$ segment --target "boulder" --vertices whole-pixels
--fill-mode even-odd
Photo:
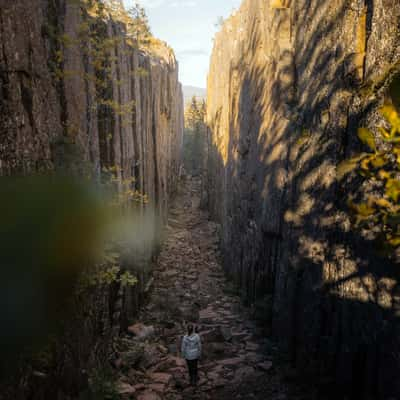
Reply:
[[[124,366],[133,367],[139,364],[139,363],[142,359],[144,355],[144,347],[142,346],[137,346],[135,347],[134,347],[129,351],[121,354],[121,358],[122,364],[120,365]]]
[[[147,326],[141,323],[138,323],[128,327],[128,332],[134,336],[140,339],[146,339],[155,335],[155,330],[153,326]]]
[[[141,394],[138,397],[137,395],[137,400],[161,400],[160,396],[156,393],[150,390],[147,390]]]
[[[117,393],[120,395],[130,395],[135,393],[136,391],[135,387],[129,384],[122,382],[118,382],[116,386]]]
[[[210,343],[204,346],[203,347],[203,352],[205,357],[211,357],[221,355],[225,353],[226,349],[226,345],[223,343]]]
[[[236,358],[231,358],[218,361],[218,364],[228,368],[237,367],[241,365],[244,361],[244,358],[240,357],[234,357]]]
[[[157,383],[162,383],[166,385],[167,385],[171,382],[172,378],[172,375],[165,373],[153,373],[150,375],[150,379]]]
[[[162,383],[153,383],[148,385],[148,388],[157,393],[163,395],[166,390],[166,385]]]
[[[186,361],[181,358],[173,356],[168,356],[168,357],[164,359],[158,364],[154,367],[153,366],[153,371],[156,372],[165,372],[178,368],[182,368],[186,367]]]
[[[154,366],[160,362],[163,357],[163,355],[158,349],[158,348],[151,345],[146,345],[144,348],[143,356],[140,363],[141,367],[148,369]]]
[[[222,333],[220,328],[215,328],[217,329],[213,329],[203,332],[201,332],[200,335],[202,339],[203,342],[207,343],[216,342],[220,343],[225,341],[225,337]]]

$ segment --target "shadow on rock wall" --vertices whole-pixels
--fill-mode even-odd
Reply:
[[[378,100],[366,101],[357,96],[363,65],[358,65],[354,53],[345,49],[346,40],[325,43],[322,39],[334,37],[342,26],[342,35],[350,35],[344,22],[350,12],[346,4],[332,12],[331,6],[306,2],[309,6],[293,10],[293,18],[302,21],[294,35],[303,41],[294,44],[295,51],[281,43],[279,53],[266,62],[254,49],[265,48],[261,24],[252,24],[241,59],[232,61],[230,69],[230,103],[229,126],[222,126],[221,113],[215,113],[210,127],[209,170],[208,182],[210,210],[222,223],[222,243],[226,270],[240,288],[244,300],[261,309],[261,319],[267,323],[267,333],[272,334],[288,352],[297,369],[320,389],[319,399],[344,395],[352,399],[385,399],[400,396],[400,386],[396,376],[400,369],[399,314],[400,301],[399,267],[377,253],[374,243],[365,239],[351,227],[346,209],[347,195],[360,183],[354,180],[341,184],[336,180],[336,165],[359,147],[355,128],[371,119]],[[222,130],[228,136],[227,157],[212,135]],[[373,10],[370,6],[367,15],[367,33],[371,30]],[[318,28],[310,33],[305,30],[311,20]],[[388,60],[396,55],[388,51]],[[372,49],[380,43],[369,43]]]

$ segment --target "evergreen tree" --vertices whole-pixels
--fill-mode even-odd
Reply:
[[[128,34],[134,41],[138,47],[148,44],[151,37],[152,36],[148,19],[144,8],[137,3],[128,10],[128,14],[131,20],[127,25]]]
[[[204,154],[206,131],[205,119],[206,105],[205,101],[199,102],[194,95],[192,99],[188,105],[185,114],[185,130],[184,149],[185,153],[184,158],[185,168],[193,175],[197,175],[201,173]]]

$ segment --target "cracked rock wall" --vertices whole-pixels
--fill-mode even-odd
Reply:
[[[351,230],[345,211],[346,191],[336,180],[336,168],[339,162],[358,150],[357,127],[376,122],[376,108],[385,95],[384,83],[400,60],[399,35],[400,7],[398,0],[381,1],[245,0],[238,11],[225,23],[215,40],[208,82],[208,116],[209,136],[207,190],[208,205],[214,218],[222,224],[221,235],[225,267],[240,289],[243,299],[254,306],[256,316],[264,321],[268,330],[288,352],[293,363],[322,387],[352,398],[385,399],[400,396],[400,387],[396,375],[400,368],[399,319],[400,295],[398,267],[372,253],[370,245]],[[369,91],[364,88],[380,86],[379,90]]]
[[[62,168],[81,175],[89,173],[96,179],[100,179],[101,170],[115,167],[119,178],[128,181],[134,178],[134,189],[146,195],[149,202],[144,201],[138,206],[143,217],[143,242],[132,250],[135,259],[126,265],[139,279],[138,285],[124,290],[123,309],[119,306],[114,319],[107,322],[121,327],[127,325],[137,312],[146,289],[152,256],[157,249],[162,224],[166,220],[169,200],[176,188],[179,173],[183,132],[183,97],[181,85],[178,80],[178,65],[173,52],[165,43],[151,37],[149,48],[138,48],[128,36],[126,26],[122,20],[108,9],[101,15],[85,6],[105,3],[99,0],[88,2],[77,0],[0,0],[0,176],[37,173]],[[108,314],[109,310],[100,309],[95,312]]]
[[[139,50],[129,43],[124,24],[107,13],[102,19],[83,11],[79,1],[71,0],[54,1],[50,0],[16,1],[0,0],[0,171],[2,175],[33,172],[50,169],[63,159],[59,144],[69,140],[79,147],[81,161],[88,163],[97,175],[102,167],[120,166],[122,179],[136,178],[136,189],[148,195],[160,216],[165,217],[169,196],[174,189],[179,170],[183,128],[183,100],[181,86],[178,80],[178,66],[172,50],[159,41],[148,51]],[[94,45],[89,36],[83,39],[79,35],[91,19],[96,19],[99,36],[97,45],[104,43],[103,50],[107,44],[108,74],[101,77],[93,70],[97,60]]]

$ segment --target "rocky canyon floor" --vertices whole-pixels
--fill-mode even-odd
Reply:
[[[244,307],[226,279],[219,260],[218,225],[209,221],[208,214],[200,209],[200,181],[188,178],[181,186],[170,212],[166,233],[166,238],[156,265],[153,283],[147,304],[139,316],[137,323],[129,328],[131,336],[121,340],[120,349],[118,391],[126,399],[153,400],[210,399],[214,400],[237,399],[284,400],[311,399],[291,381],[291,373],[280,358],[278,350],[252,318],[252,311]],[[199,364],[199,381],[197,387],[189,386],[185,361],[179,357],[180,342],[187,321],[195,323],[203,341],[203,355]]]

